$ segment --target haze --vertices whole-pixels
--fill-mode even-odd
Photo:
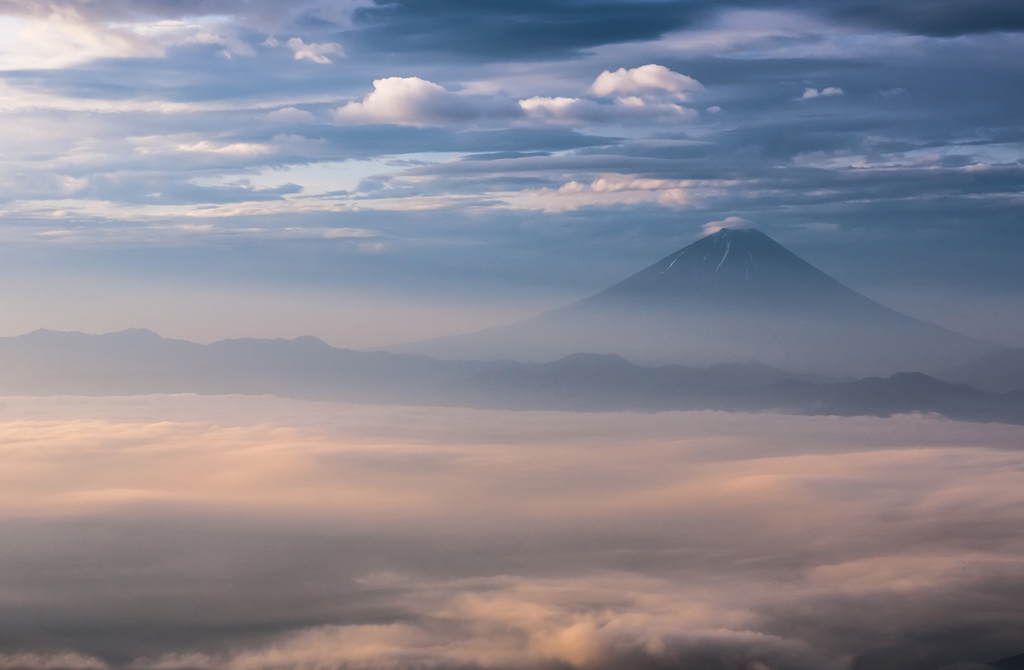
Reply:
[[[0,670],[1019,670],[1024,667],[1024,232],[1024,2],[993,0],[0,0]]]

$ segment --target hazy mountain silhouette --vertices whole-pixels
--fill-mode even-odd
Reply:
[[[337,349],[311,336],[288,340],[230,339],[208,345],[163,338],[150,331],[137,329],[104,335],[40,331],[13,338],[0,338],[0,395],[132,395],[156,393],[269,394],[294,398],[369,403],[447,406],[517,410],[644,411],[713,409],[727,411],[779,411],[802,414],[864,415],[884,416],[913,412],[936,413],[961,420],[1024,423],[1024,390],[1003,394],[984,393],[966,385],[949,384],[919,373],[839,382],[813,375],[791,373],[760,364],[725,364],[702,368],[678,366],[643,367],[616,355],[576,354],[548,363],[523,363],[512,361],[443,361],[417,355]]]
[[[966,383],[979,389],[994,392],[1004,392],[1024,388],[1024,347],[993,352],[977,358],[964,365],[954,367],[944,371],[939,376],[945,380]]]
[[[391,351],[418,353],[444,358],[512,359],[539,361],[552,360],[579,351],[619,354],[637,363],[702,365],[752,360],[783,368],[834,375],[890,374],[899,371],[939,371],[993,350],[994,346],[888,309],[827,276],[756,229],[725,229],[707,236],[592,297],[521,322],[466,334],[386,348]]]

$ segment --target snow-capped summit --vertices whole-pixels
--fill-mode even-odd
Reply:
[[[693,243],[580,304],[592,307],[648,302],[688,304],[692,307],[705,307],[804,311],[816,309],[841,310],[862,310],[880,306],[838,282],[794,254],[757,229],[734,229],[724,228]]]
[[[723,228],[664,258],[598,294],[525,321],[482,331],[389,348],[445,358],[512,359],[531,361],[554,360],[576,352],[618,354],[635,363],[701,365],[755,361],[794,371],[836,375],[890,374],[901,371],[938,371],[971,359],[997,347],[891,310],[829,277],[758,230]]]

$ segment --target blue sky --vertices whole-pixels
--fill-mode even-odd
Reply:
[[[837,278],[889,305],[1004,344],[1024,346],[1024,264],[1020,263],[1024,193],[1024,6],[1003,1],[635,2],[326,1],[0,0],[0,228],[5,336],[43,327],[104,331],[137,325],[203,342],[221,337],[318,335],[337,345],[370,346],[496,324],[589,294],[695,240],[706,223],[735,217],[749,221]]]

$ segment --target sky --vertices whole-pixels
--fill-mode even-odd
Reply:
[[[960,423],[930,416],[840,418],[689,412],[587,414],[340,405],[257,396],[180,396],[5,398],[0,426],[0,667],[12,670],[295,670],[342,668],[353,670],[604,670],[608,668],[745,670],[983,670],[988,662],[1024,652],[1024,460],[1024,426]]]
[[[816,0],[655,1],[305,0],[0,0],[0,263],[2,336],[43,328],[104,332],[135,326],[206,343],[223,337],[316,335],[338,346],[377,346],[500,324],[592,294],[697,239],[708,223],[743,219],[833,276],[891,307],[1007,346],[1024,346],[1024,264],[1019,262],[1024,171],[1024,6],[1002,0]]]

